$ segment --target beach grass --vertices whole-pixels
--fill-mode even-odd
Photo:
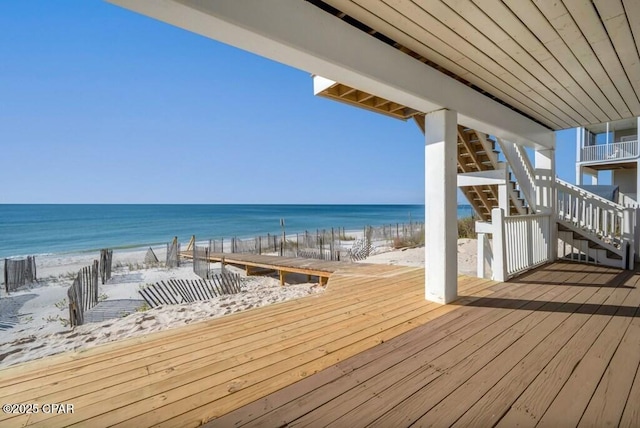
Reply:
[[[467,217],[458,219],[458,238],[464,238],[477,239],[477,234],[475,230],[475,224],[476,220],[472,217]]]
[[[408,237],[395,238],[393,242],[393,249],[416,247],[425,245],[425,235],[423,230],[422,232]],[[477,234],[475,230],[475,224],[476,220],[472,217],[458,218],[458,238],[464,238],[477,239]]]

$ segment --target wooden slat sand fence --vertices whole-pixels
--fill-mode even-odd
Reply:
[[[180,244],[177,237],[174,237],[173,241],[167,245],[166,266],[168,268],[174,268],[179,267]]]
[[[111,278],[112,262],[113,250],[105,249],[100,250],[100,261],[99,263],[100,275],[103,285]]]
[[[203,247],[192,245],[193,255],[193,269],[194,273],[204,279],[209,279],[210,273],[209,256],[210,252],[208,247]]]
[[[210,279],[192,280],[173,280],[163,281],[149,285],[138,291],[151,308],[163,305],[170,305],[208,300],[215,297],[228,294],[235,294],[241,292],[241,280],[239,275],[235,274],[224,273],[220,274],[212,275]]]
[[[4,259],[4,279],[5,289],[7,293],[14,291],[25,284],[37,281],[36,274],[36,267],[35,256],[30,256],[23,259]]]
[[[71,326],[83,325],[84,321],[84,313],[98,304],[98,290],[99,262],[95,259],[92,265],[82,268],[79,272],[72,285],[68,290],[67,294],[69,299],[69,318]]]
[[[156,265],[160,262],[157,256],[151,247],[147,250],[147,251],[145,255],[144,263],[148,265]]]
[[[369,256],[375,245],[396,245],[406,241],[420,242],[424,234],[424,224],[420,222],[410,222],[408,223],[399,223],[376,226],[365,226],[363,232],[363,242],[357,242],[357,247],[349,251],[349,241],[355,241],[356,236],[347,235],[345,227],[321,229],[290,234],[259,236],[249,239],[240,239],[236,237],[209,241],[209,253],[220,253],[277,254],[281,256],[311,258],[322,260],[337,261],[349,259],[354,260],[362,260]]]
[[[354,242],[349,252],[349,256],[352,261],[357,261],[366,259],[370,254],[372,249],[371,240],[366,238],[364,239],[359,239]]]

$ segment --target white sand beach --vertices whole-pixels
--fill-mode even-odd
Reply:
[[[139,293],[140,288],[148,284],[171,279],[197,279],[190,262],[185,262],[181,267],[173,269],[145,266],[143,262],[146,250],[114,252],[112,279],[99,288],[99,300],[105,302],[120,301],[141,309],[128,315],[97,322],[89,322],[75,328],[69,326],[67,291],[79,269],[90,264],[96,256],[91,254],[37,257],[38,283],[23,287],[7,296],[3,289],[0,294],[0,368],[67,351],[78,350],[125,338],[138,336],[222,316],[241,311],[324,292],[325,288],[315,283],[306,282],[306,276],[289,275],[285,286],[281,287],[276,277],[262,276],[244,276],[244,270],[229,266],[229,271],[240,274],[243,278],[242,293],[222,296],[210,300],[148,309]],[[413,266],[424,266],[424,247],[404,249],[377,248],[374,254],[361,262]],[[476,240],[460,239],[458,243],[458,260],[460,273],[475,275],[476,267]],[[160,259],[164,256],[164,249],[155,249]]]

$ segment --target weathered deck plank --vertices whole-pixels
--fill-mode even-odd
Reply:
[[[559,362],[567,362],[567,353],[573,354],[572,342],[583,342],[583,336],[597,333],[603,329],[602,319],[583,316],[572,316],[563,323],[531,352],[519,362],[492,388],[456,422],[454,426],[494,426],[504,414],[505,409],[511,408],[516,400],[534,380],[537,375],[545,376],[541,373],[543,369],[549,374],[556,373],[549,364],[554,357]],[[506,426],[516,421],[507,422],[504,418],[502,423]],[[575,330],[579,326],[579,330],[571,336],[571,329]],[[535,400],[534,397],[523,401]]]
[[[464,306],[446,316],[439,317],[428,324],[429,328],[419,327],[403,335],[382,343],[369,351],[366,356],[358,356],[339,363],[331,368],[282,390],[226,415],[215,421],[214,426],[231,426],[251,421],[251,426],[280,426],[315,409],[333,398],[339,403],[346,398],[343,394],[352,384],[364,382],[378,374],[377,364],[386,360],[389,365],[403,360],[406,356],[421,353],[431,345],[443,340],[449,340],[452,344],[462,342],[489,323],[507,315],[488,307],[477,307]],[[522,293],[512,287],[506,292],[505,297],[518,296]],[[538,297],[544,290],[530,290],[526,297],[532,298]],[[362,367],[367,367],[367,372],[360,371],[357,376],[350,376],[353,372]],[[492,288],[496,291],[507,284],[501,284]],[[542,279],[550,273],[535,276]],[[296,400],[297,396],[305,399]]]

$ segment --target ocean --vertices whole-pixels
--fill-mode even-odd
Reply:
[[[257,235],[276,234],[281,232],[280,219],[284,219],[287,234],[341,226],[347,230],[359,230],[366,225],[376,226],[414,221],[424,221],[424,205],[48,205],[6,204],[0,206],[0,258],[33,255],[85,252],[106,248],[119,249],[143,247],[167,243],[176,235],[180,242],[187,242],[193,234],[200,240],[236,237],[249,238]],[[460,205],[458,209],[458,218],[471,216],[473,210],[467,205]]]

